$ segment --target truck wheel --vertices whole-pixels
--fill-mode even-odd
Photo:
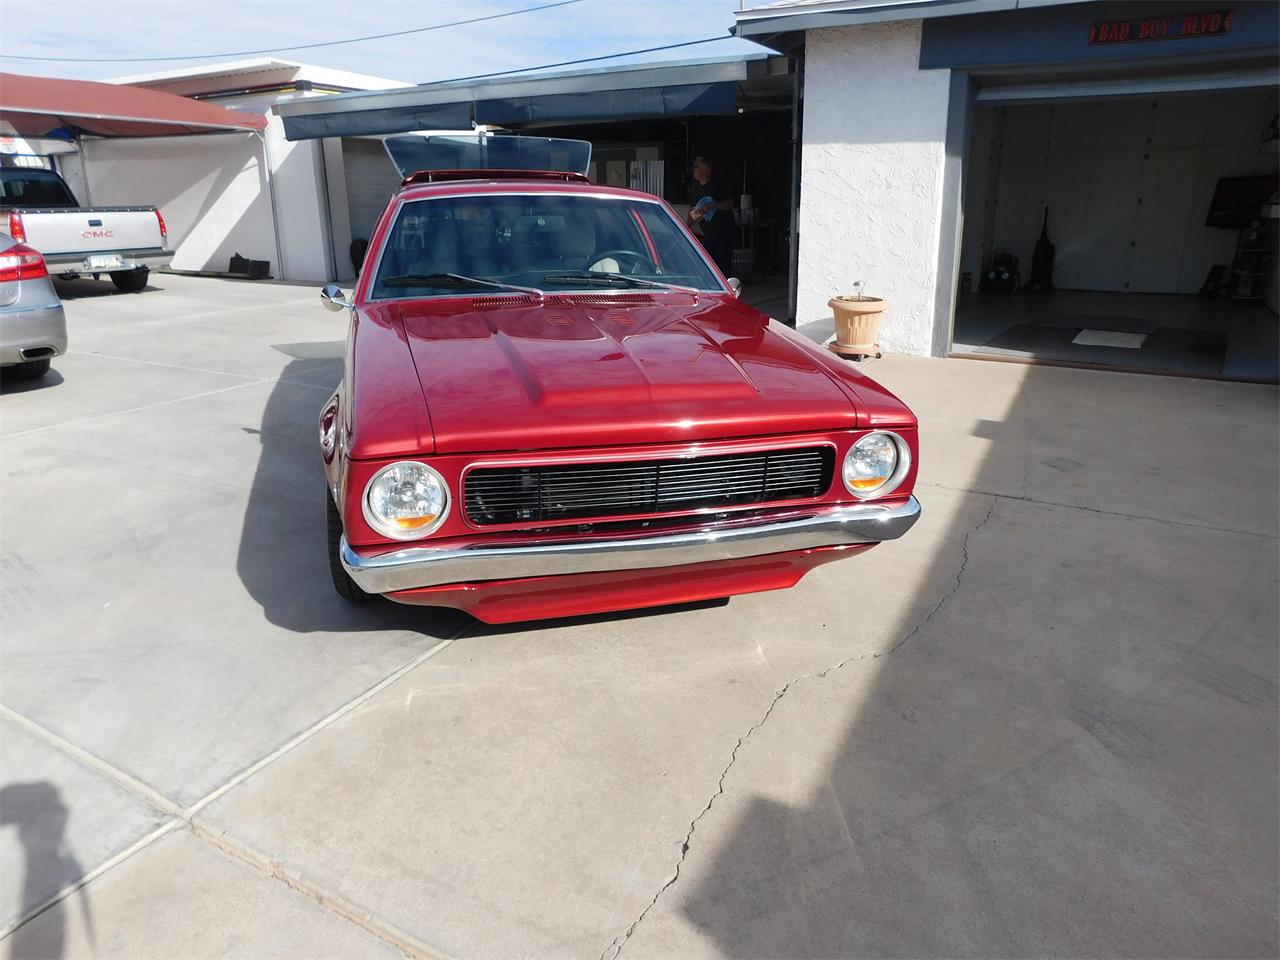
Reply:
[[[328,552],[331,575],[334,587],[338,594],[350,602],[367,602],[376,596],[361,589],[350,576],[342,565],[340,557],[341,546],[340,541],[343,532],[341,516],[327,489],[325,495],[327,511],[326,521],[328,540]]]
[[[2,375],[4,379],[21,380],[33,380],[41,378],[49,372],[51,363],[50,357],[38,360],[28,361],[4,367]]]
[[[144,267],[125,271],[115,271],[110,273],[111,280],[118,289],[123,292],[140,292],[146,287],[149,276],[149,268]]]

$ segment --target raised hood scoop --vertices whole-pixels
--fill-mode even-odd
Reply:
[[[400,304],[400,314],[427,403],[438,453],[480,452],[693,441],[853,427],[857,416],[850,401],[805,354],[733,302],[673,294],[590,294],[548,297],[542,305],[510,302],[517,298],[477,298],[461,313],[458,299]]]

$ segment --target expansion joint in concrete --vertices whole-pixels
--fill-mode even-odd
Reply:
[[[213,802],[358,707],[464,635],[465,628],[407,662],[355,698],[346,703],[193,804],[183,807],[150,785],[0,703],[0,716],[89,770],[118,785],[170,819],[125,850],[107,860],[0,929],[0,941],[103,874],[176,829],[183,828],[235,860],[280,881],[416,960],[440,960],[442,955],[416,942],[407,934],[390,926],[335,893],[326,891],[296,873],[285,873],[276,862],[257,854],[196,822],[195,817]]]

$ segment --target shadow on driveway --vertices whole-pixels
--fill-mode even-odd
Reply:
[[[355,605],[335,593],[328,568],[325,511],[326,484],[319,449],[317,420],[321,407],[342,376],[340,344],[289,345],[277,349],[307,357],[293,360],[283,370],[268,399],[258,434],[261,450],[243,523],[237,561],[237,574],[271,623],[296,632],[406,630],[441,639],[455,636],[474,621],[469,616],[443,608],[413,607],[383,601]],[[339,359],[331,359],[336,345]]]
[[[83,869],[65,843],[65,830],[69,813],[56,786],[46,781],[7,783],[0,791],[0,826],[14,826],[23,851],[24,871],[20,903],[27,909],[82,878]],[[42,914],[44,921],[38,925],[28,923],[14,931],[8,939],[9,957],[13,960],[30,960],[63,957],[64,950],[67,898],[54,904]],[[92,913],[85,888],[81,886],[75,895],[88,941],[94,941]]]
[[[13,395],[38,391],[55,387],[65,382],[65,379],[54,366],[41,378],[24,380],[7,377],[0,371],[0,395]],[[53,358],[53,364],[58,364],[58,358]]]
[[[1022,497],[946,493],[957,506],[919,590],[938,605],[904,617],[894,632],[898,645],[882,656],[791,681],[751,732],[724,794],[711,798],[721,816],[695,819],[674,880],[658,894],[725,957],[1277,956],[1276,550],[1274,531],[1243,535],[1031,502]],[[1028,369],[1003,428],[1035,400],[1068,424],[1032,423],[1055,436],[1044,444],[980,422],[976,436],[996,436],[969,489],[1007,490],[1009,478],[1071,462],[1081,478],[1118,478],[1107,460],[1117,455],[1137,479],[1147,455],[1174,476],[1196,447],[1197,430],[1164,432],[1157,406],[1180,401],[1179,422],[1201,397],[1198,426],[1231,429],[1259,447],[1229,482],[1244,496],[1247,483],[1273,484],[1275,441],[1262,414],[1267,395],[1234,394],[1231,387],[1175,389],[1161,380]],[[1124,418],[1093,389],[1127,401]],[[919,489],[927,513],[944,491]],[[1107,484],[1095,482],[1100,506],[1107,505]],[[823,737],[851,715],[843,736]]]

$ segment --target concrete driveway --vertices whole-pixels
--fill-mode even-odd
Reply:
[[[344,323],[307,287],[159,276],[138,296],[87,281],[64,286],[73,350],[42,385],[0,395],[2,666],[0,682],[0,925],[10,957],[390,957],[1277,956],[1277,488],[1276,388],[967,361],[885,358],[870,370],[917,409],[923,423],[922,520],[906,539],[813,572],[796,589],[692,607],[495,630],[444,610],[344,606],[328,584],[314,414],[339,375]]]

